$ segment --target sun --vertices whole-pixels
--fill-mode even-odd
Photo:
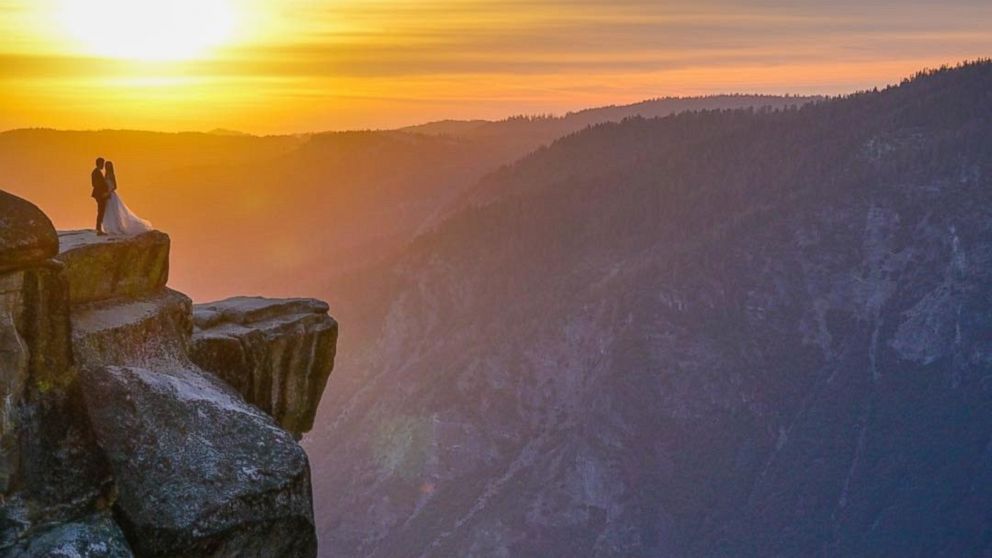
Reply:
[[[87,54],[113,58],[143,60],[184,60],[202,56],[210,49],[226,42],[233,32],[234,14],[227,0],[61,0],[60,18],[65,29]]]

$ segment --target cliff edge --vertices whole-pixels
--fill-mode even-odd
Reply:
[[[316,555],[309,463],[297,440],[310,426],[333,363],[338,329],[323,302],[310,300],[232,299],[195,308],[187,296],[168,288],[170,237],[158,231],[132,237],[99,237],[88,231],[57,232],[43,212],[29,202],[0,191],[0,490],[0,556],[165,557],[273,556],[311,557]]]

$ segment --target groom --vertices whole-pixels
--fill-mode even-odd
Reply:
[[[106,235],[102,227],[104,217],[108,200],[110,196],[110,192],[103,172],[105,161],[102,157],[96,159],[96,167],[91,174],[92,191],[91,196],[95,199],[97,204],[96,233],[99,237]]]

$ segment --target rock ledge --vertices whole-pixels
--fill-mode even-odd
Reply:
[[[65,274],[69,282],[70,304],[79,304],[121,298],[137,298],[157,292],[165,286],[168,281],[170,241],[169,236],[156,230],[133,237],[98,236],[92,231],[65,231],[58,234],[59,252],[57,259],[66,265]]]
[[[280,425],[298,437],[311,429],[319,401],[334,364],[338,325],[328,314],[328,304],[312,299],[269,299],[257,297],[237,297],[214,303],[195,305],[193,312],[194,330],[191,356],[199,366],[218,375],[240,392],[247,401],[254,404],[275,418]]]

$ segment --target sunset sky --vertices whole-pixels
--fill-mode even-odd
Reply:
[[[0,130],[25,127],[203,130],[226,128],[258,133],[392,127],[445,118],[497,118],[520,113],[556,113],[598,105],[628,103],[652,97],[726,92],[839,93],[891,83],[921,68],[992,55],[992,3],[988,0],[832,0],[766,0],[746,2],[723,0],[175,0],[168,2],[133,0],[0,0]]]

